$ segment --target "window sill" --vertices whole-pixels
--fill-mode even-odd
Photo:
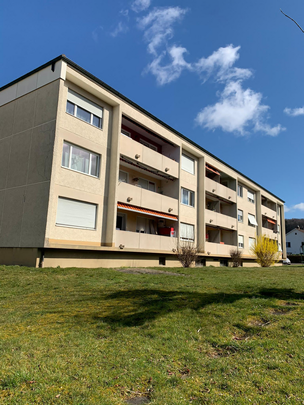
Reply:
[[[61,166],[61,168],[74,172],[90,177],[96,179],[100,179],[99,176],[96,176],[86,173],[73,169],[63,166]]]
[[[75,229],[87,230],[91,231],[95,231],[98,229],[94,228],[88,228],[75,226],[62,224],[57,224],[56,222],[55,226],[57,227],[61,227]]]

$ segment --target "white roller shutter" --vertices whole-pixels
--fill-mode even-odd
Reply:
[[[97,205],[68,199],[59,197],[58,202],[57,215],[56,224],[59,225],[79,228],[90,229],[96,229],[96,215]]]
[[[182,155],[181,162],[181,166],[182,170],[184,170],[192,174],[194,174],[194,160],[191,158],[183,154]]]
[[[103,109],[96,104],[76,93],[69,89],[68,91],[68,95],[67,99],[71,102],[75,104],[92,113],[98,117],[102,118],[103,114]]]
[[[247,193],[248,199],[252,200],[253,202],[255,198],[255,197],[254,193],[248,190]]]
[[[180,237],[181,239],[190,240],[194,240],[194,225],[187,224],[183,223],[180,223]]]

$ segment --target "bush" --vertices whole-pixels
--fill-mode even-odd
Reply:
[[[242,253],[240,251],[232,249],[230,252],[231,260],[232,258],[233,267],[238,267],[242,265]]]
[[[263,235],[257,237],[255,244],[251,247],[250,251],[256,256],[256,260],[258,264],[262,267],[269,267],[275,264],[279,260],[278,247],[276,241],[270,239],[265,236],[267,235]]]
[[[182,266],[187,268],[197,259],[198,255],[198,248],[193,244],[195,243],[191,242],[187,241],[188,242],[180,242],[180,243],[175,250],[174,248],[173,250],[176,255]]]

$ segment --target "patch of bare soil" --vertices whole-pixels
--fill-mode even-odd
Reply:
[[[125,273],[134,274],[163,274],[173,276],[186,276],[183,274],[175,273],[152,269],[146,268],[129,268],[125,269],[114,269],[117,271]]]

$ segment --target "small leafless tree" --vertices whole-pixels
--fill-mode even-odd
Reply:
[[[173,249],[173,251],[176,255],[183,267],[188,268],[194,262],[195,262],[198,256],[199,250],[194,244],[194,242],[188,241],[180,241],[176,249]]]
[[[232,249],[231,251],[230,249],[230,255],[232,260],[233,266],[234,267],[238,267],[242,265],[242,253],[236,249]]]

